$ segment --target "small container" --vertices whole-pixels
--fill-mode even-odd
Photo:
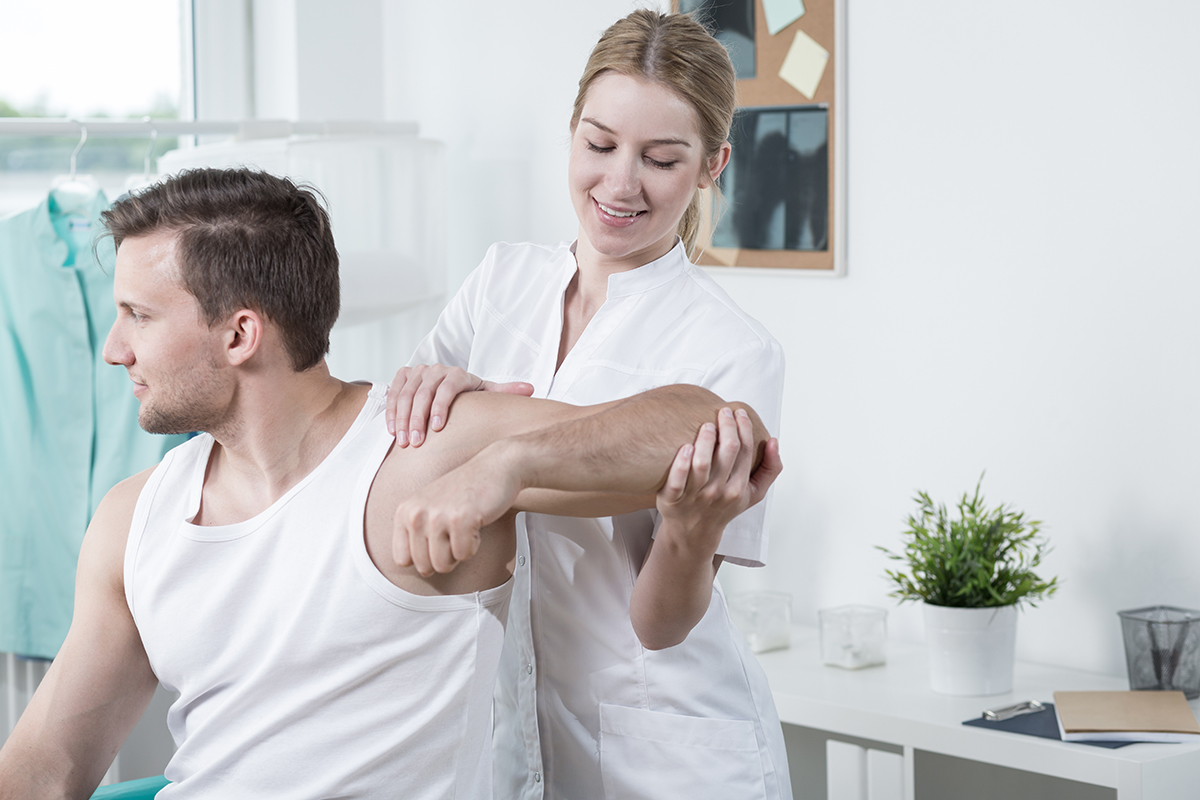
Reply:
[[[1189,700],[1200,697],[1200,611],[1170,606],[1154,606],[1118,612],[1122,625],[1130,688],[1134,690],[1181,690]]]
[[[730,595],[727,600],[730,617],[743,634],[752,652],[759,653],[790,647],[791,619],[791,594],[779,592],[746,592]]]
[[[885,663],[886,618],[888,612],[883,608],[861,605],[844,605],[846,606],[818,610],[822,662],[827,665],[837,666],[847,669],[858,669]]]

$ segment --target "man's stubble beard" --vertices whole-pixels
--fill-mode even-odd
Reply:
[[[228,408],[221,400],[220,371],[212,364],[206,364],[187,376],[181,376],[177,382],[168,381],[169,389],[167,396],[142,404],[139,413],[139,426],[151,434],[184,434],[196,432],[212,432],[227,426]]]
[[[211,431],[219,426],[219,418],[214,414],[199,413],[198,409],[180,409],[164,411],[156,408],[144,408],[139,414],[139,426],[148,433],[169,435]]]

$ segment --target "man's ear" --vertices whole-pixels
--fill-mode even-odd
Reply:
[[[225,354],[229,364],[233,366],[239,366],[251,358],[262,347],[264,332],[264,321],[261,314],[254,310],[244,308],[233,313],[227,320],[224,341]]]
[[[707,170],[707,174],[699,184],[700,188],[707,188],[715,184],[717,180],[730,161],[732,148],[730,142],[724,142],[716,153],[708,159],[706,164]]]

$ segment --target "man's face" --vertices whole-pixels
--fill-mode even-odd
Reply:
[[[140,402],[139,425],[148,432],[164,434],[214,430],[226,416],[233,390],[222,368],[222,333],[207,326],[197,301],[180,283],[176,255],[176,235],[167,231],[124,239],[117,253],[114,283],[114,297],[118,313],[104,346],[104,359],[110,364],[124,366],[134,384],[133,391]]]

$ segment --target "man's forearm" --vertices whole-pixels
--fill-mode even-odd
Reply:
[[[761,460],[762,449],[769,435],[753,410],[739,403],[728,403],[708,390],[696,386],[674,385],[651,390],[611,405],[591,415],[499,441],[480,453],[479,457],[492,458],[523,487],[570,492],[600,492],[635,495],[652,495],[662,487],[678,448],[693,441],[702,425],[713,422],[721,408],[745,408],[754,426],[755,465]]]

